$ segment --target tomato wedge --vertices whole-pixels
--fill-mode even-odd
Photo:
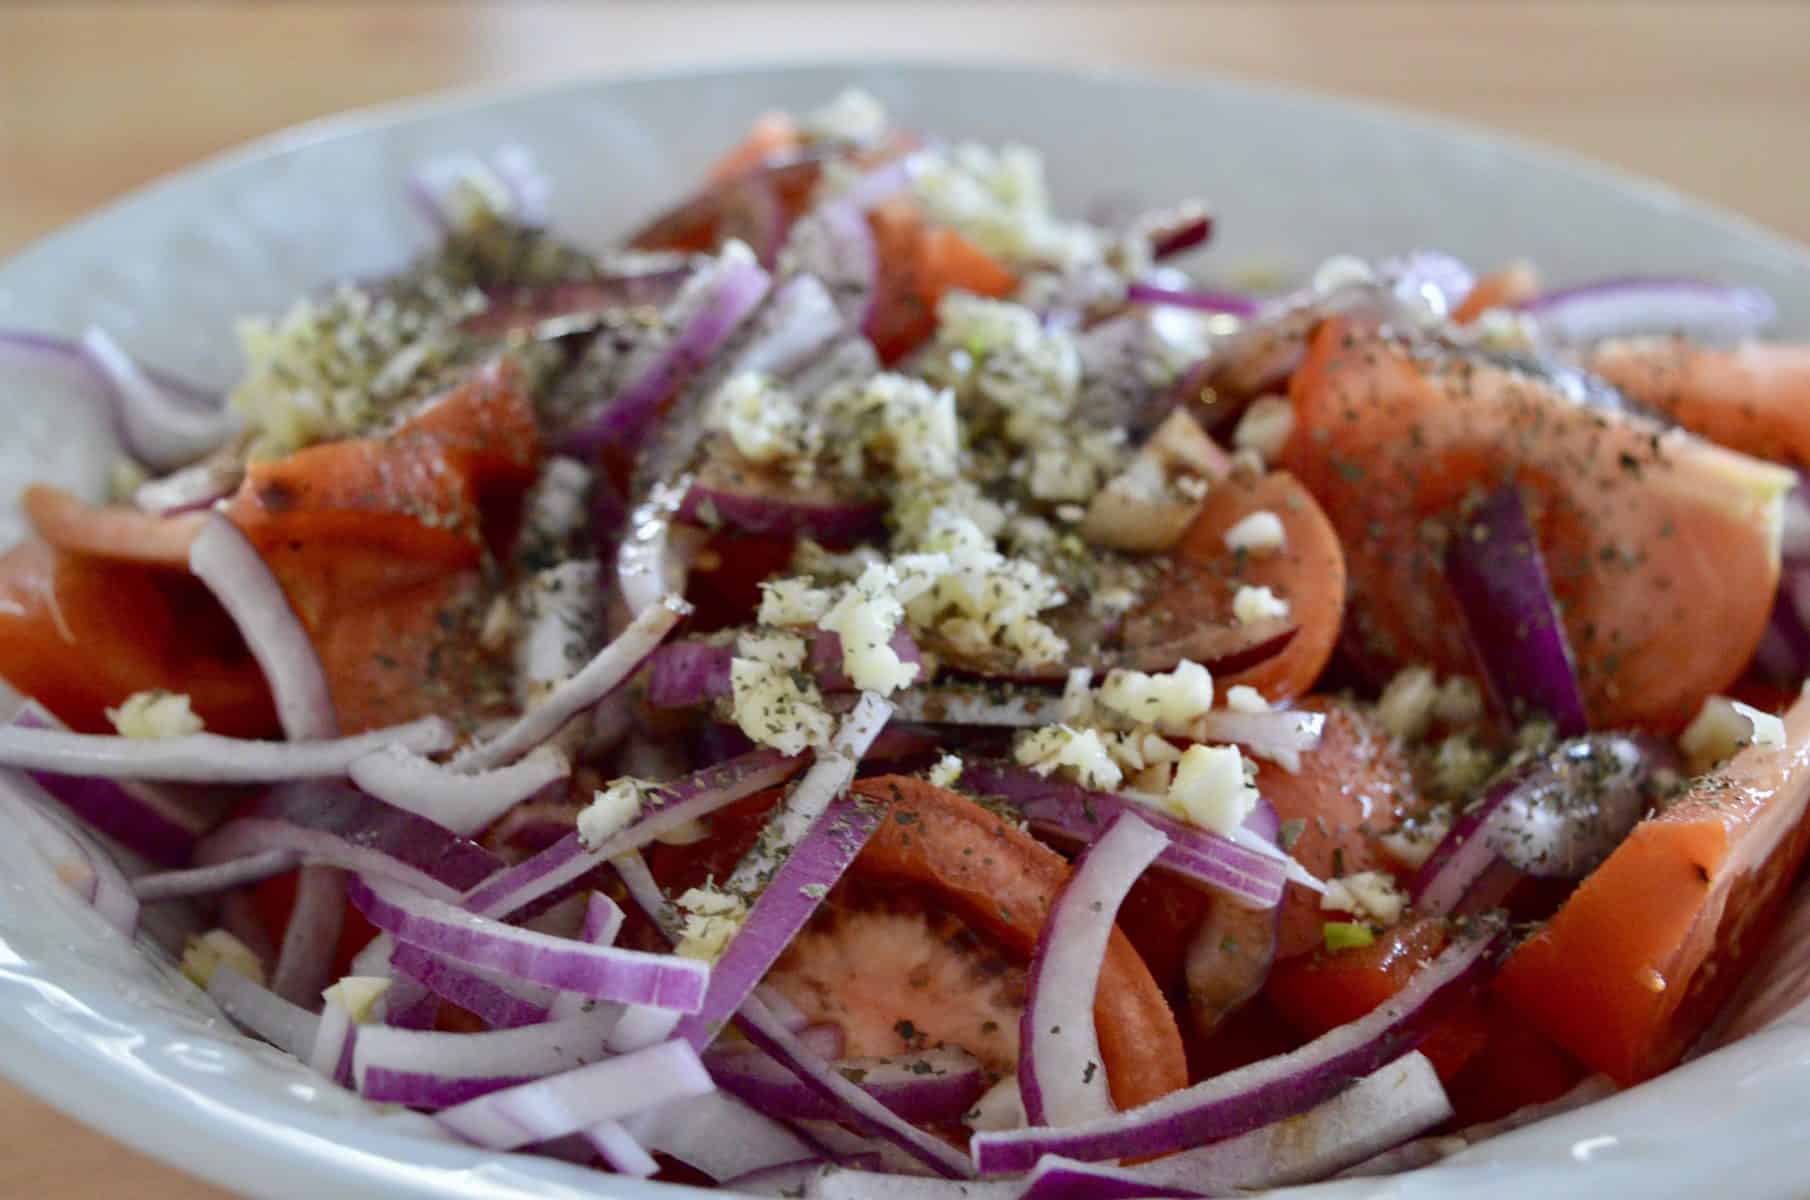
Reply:
[[[1211,485],[1202,510],[1172,553],[1172,568],[1142,607],[1127,618],[1127,643],[1135,653],[1168,644],[1185,645],[1203,629],[1239,629],[1233,603],[1241,587],[1267,587],[1289,605],[1289,617],[1264,623],[1273,635],[1294,631],[1280,650],[1246,666],[1215,672],[1218,686],[1250,685],[1274,703],[1305,694],[1324,668],[1337,641],[1345,603],[1346,578],[1344,560],[1335,529],[1312,495],[1291,474],[1276,472],[1257,477],[1232,475]],[[1235,551],[1226,545],[1226,533],[1242,520],[1258,512],[1273,512],[1281,521],[1286,541],[1280,550],[1259,552]]]
[[[1429,918],[1382,932],[1370,946],[1332,952],[1323,951],[1277,963],[1264,990],[1279,1012],[1305,1037],[1313,1038],[1367,1014],[1398,993],[1419,969],[1439,954],[1451,939],[1444,921]],[[1419,1049],[1427,1055],[1442,1079],[1452,1079],[1483,1049],[1490,1031],[1474,1001],[1458,1005],[1431,1030]]]
[[[538,466],[539,442],[534,415],[517,367],[506,358],[479,369],[468,381],[436,398],[387,436],[352,439],[309,447],[278,461],[253,464],[226,511],[260,550],[307,629],[323,663],[342,728],[349,732],[391,724],[431,712],[476,712],[487,700],[484,689],[471,686],[480,665],[472,631],[482,591],[478,565],[485,549],[506,538]]]
[[[810,928],[796,940],[767,979],[814,1018],[843,1025],[852,1055],[896,1054],[941,1043],[965,1047],[995,1071],[1009,1070],[1016,1059],[1024,968],[1068,867],[1061,856],[1012,824],[964,797],[914,778],[891,776],[857,781],[854,792],[888,805],[888,816]],[[1187,1084],[1184,1050],[1176,1020],[1145,964],[1122,933],[1115,931],[1103,967],[1095,1019],[1114,1100],[1121,1108],[1141,1104]],[[768,793],[717,816],[710,841],[695,847],[656,847],[649,866],[670,891],[724,875],[753,841],[778,793]]]
[[[879,206],[869,215],[879,264],[873,307],[864,330],[884,363],[895,363],[935,333],[937,305],[948,291],[963,291],[992,298],[1008,297],[1017,287],[1017,278],[1008,268],[952,230],[928,227],[914,202],[900,197]]]
[[[1529,1024],[1594,1068],[1623,1084],[1638,1082],[1675,1065],[1755,959],[1810,845],[1810,698],[1800,699],[1787,714],[1783,747],[1749,746],[1716,772],[1699,779],[1681,800],[1638,826],[1546,925],[1518,948],[1497,978],[1494,988]]]
[[[1527,501],[1576,663],[1588,710],[1596,725],[1676,728],[1742,673],[1767,623],[1779,569],[1780,499],[1793,480],[1786,471],[1645,421],[1578,405],[1540,379],[1454,351],[1417,352],[1337,318],[1323,323],[1290,387],[1296,422],[1280,461],[1298,476],[1333,520],[1348,564],[1353,647],[1377,675],[1408,664],[1428,664],[1442,674],[1478,674],[1443,569],[1444,546],[1466,500],[1513,482]]]
[[[1633,398],[1708,439],[1742,453],[1810,468],[1810,346],[1749,343],[1733,349],[1700,348],[1680,339],[1639,339],[1606,343],[1593,354],[1589,367]]]

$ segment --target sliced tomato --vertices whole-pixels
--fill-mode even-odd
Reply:
[[[230,620],[201,583],[184,573],[66,553],[33,537],[0,554],[0,675],[17,690],[38,700],[74,730],[111,732],[105,711],[136,692],[153,689],[188,693],[195,711],[211,731],[238,736],[264,736],[275,730],[275,714],[261,673]]]
[[[1750,343],[1731,349],[1697,347],[1681,339],[1640,339],[1606,343],[1594,352],[1589,366],[1626,394],[1714,442],[1742,452],[1803,468],[1810,467],[1810,346]]]
[[[1810,843],[1810,697],[1787,712],[1784,747],[1748,747],[1713,774],[1700,778],[1683,798],[1637,827],[1546,924],[1515,951],[1494,983],[1495,990],[1522,1019],[1589,1065],[1625,1085],[1650,1077],[1676,1064],[1759,954]]]
[[[1449,933],[1443,920],[1423,920],[1382,932],[1370,946],[1333,952],[1321,951],[1278,963],[1272,971],[1265,993],[1283,1017],[1305,1037],[1310,1039],[1364,1016],[1403,990],[1413,975],[1441,952],[1449,942]],[[1475,1001],[1465,1001],[1443,1016],[1419,1046],[1443,1080],[1454,1078],[1486,1044],[1490,1030]]]
[[[998,1071],[1015,1063],[1024,969],[1068,866],[1061,856],[1009,822],[965,798],[911,777],[882,777],[856,782],[855,792],[887,805],[888,815],[812,926],[796,940],[767,979],[814,1017],[843,1025],[851,1055],[895,1054],[939,1043],[962,1046]],[[1187,1084],[1185,1055],[1179,1027],[1150,972],[1124,935],[1115,931],[1103,968],[1095,1019],[1114,1100],[1123,1108],[1143,1103]],[[776,793],[719,814],[710,840],[696,847],[656,847],[649,865],[670,890],[725,875],[755,839]]]
[[[884,363],[896,362],[925,342],[935,332],[937,306],[948,291],[961,291],[1000,299],[1013,293],[1018,281],[1009,269],[952,230],[928,228],[918,207],[906,198],[897,198],[877,207],[869,216],[879,264],[873,307],[864,330]]]
[[[1300,708],[1325,713],[1326,720],[1320,744],[1303,755],[1299,772],[1290,772],[1267,760],[1259,763],[1257,790],[1276,810],[1288,836],[1291,855],[1309,872],[1323,880],[1370,870],[1392,870],[1396,867],[1375,839],[1395,826],[1401,814],[1415,807],[1415,792],[1409,767],[1401,747],[1369,711],[1355,704],[1316,696],[1301,703]],[[1318,893],[1291,883],[1283,900],[1277,955],[1287,959],[1321,945],[1326,915],[1320,910]]]
[[[1323,323],[1290,387],[1296,422],[1281,461],[1302,480],[1334,522],[1349,570],[1351,642],[1377,675],[1411,663],[1429,665],[1441,673],[1478,673],[1443,568],[1444,547],[1467,500],[1513,482],[1527,501],[1594,723],[1674,729],[1741,674],[1767,624],[1778,574],[1778,497],[1792,479],[1777,468],[1631,417],[1577,405],[1545,381],[1453,351],[1417,352],[1337,318]]]
[[[507,539],[538,465],[538,427],[519,372],[507,358],[480,369],[468,381],[437,398],[387,436],[319,444],[275,462],[253,464],[227,510],[268,562],[320,653],[342,728],[355,732],[432,712],[476,711],[486,696],[471,684],[478,666],[471,630],[481,589],[478,565],[487,544],[494,549]]]
[[[1290,606],[1288,618],[1270,621],[1272,635],[1289,635],[1281,649],[1258,658],[1255,663],[1215,672],[1218,687],[1250,685],[1275,703],[1306,693],[1324,668],[1338,639],[1346,591],[1345,561],[1334,529],[1317,502],[1294,477],[1280,472],[1256,477],[1232,475],[1212,485],[1202,510],[1172,554],[1173,567],[1142,606],[1126,619],[1126,642],[1133,655],[1172,645],[1185,647],[1205,629],[1239,630],[1233,604],[1241,587],[1267,587]],[[1282,548],[1258,552],[1235,550],[1226,544],[1226,533],[1245,518],[1264,511],[1276,514],[1286,535]]]

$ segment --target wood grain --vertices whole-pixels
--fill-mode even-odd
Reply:
[[[1564,3],[1335,2],[1223,3],[892,2],[496,3],[257,4],[251,3],[29,4],[0,4],[0,256],[131,188],[247,139],[319,115],[449,87],[540,80],[592,71],[711,61],[852,53],[1032,60],[1065,64],[1221,72],[1411,106],[1555,144],[1665,181],[1805,241],[1810,239],[1810,156],[1802,152],[1810,115],[1810,4],[1794,2]],[[0,1084],[0,1196],[157,1200],[223,1195],[86,1130]]]

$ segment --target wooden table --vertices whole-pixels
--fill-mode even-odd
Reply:
[[[1001,58],[1223,72],[1410,105],[1546,141],[1659,178],[1810,242],[1810,156],[1802,152],[1810,115],[1810,4],[1779,0],[1768,3],[1441,3],[1284,0],[1274,3],[817,3],[454,4],[406,0],[385,4],[19,4],[0,6],[0,256],[131,187],[248,138],[317,115],[442,88],[686,62],[849,52]],[[152,1200],[224,1195],[128,1151],[0,1084],[0,1196]]]

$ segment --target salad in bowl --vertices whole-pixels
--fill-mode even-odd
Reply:
[[[0,558],[0,677],[29,700],[0,732],[8,821],[124,938],[175,912],[193,932],[161,945],[234,1023],[368,1101],[425,1112],[447,1137],[645,1178],[810,1196],[1193,1196],[1413,1169],[1512,1126],[1637,1085],[1760,1023],[1782,997],[1744,987],[1810,847],[1810,512],[1795,469],[1810,460],[1810,349],[1760,341],[1773,307],[1759,290],[1684,278],[1615,279],[1549,290],[1529,264],[1468,264],[1436,251],[1328,260],[1300,284],[1199,278],[1178,264],[1221,234],[1205,206],[1059,217],[1033,149],[940,141],[854,91],[809,114],[764,114],[694,193],[611,248],[581,248],[547,221],[548,182],[519,148],[424,163],[411,192],[438,245],[402,271],[328,287],[240,327],[244,369],[223,397],[136,360],[100,327],[73,340],[5,334],[0,369],[55,377],[109,414],[127,448],[104,500],[38,484],[19,497],[30,532]]]

